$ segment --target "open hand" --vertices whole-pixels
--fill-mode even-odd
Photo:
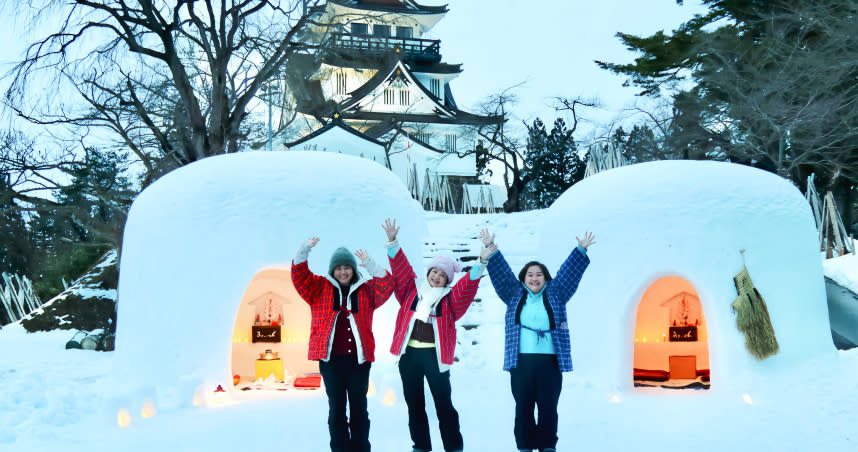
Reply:
[[[382,226],[387,236],[389,242],[391,242],[396,240],[398,232],[399,232],[399,228],[396,224],[396,220],[387,218]]]
[[[498,249],[497,244],[492,243],[483,247],[480,254],[480,260],[484,262],[488,261],[489,257]]]
[[[484,246],[488,247],[490,245],[494,243],[495,234],[490,234],[487,228],[485,228],[480,231],[480,238]]]
[[[320,239],[317,237],[313,237],[307,239],[303,241],[303,244],[306,248],[311,249],[318,243]]]
[[[595,237],[593,233],[586,231],[583,239],[576,236],[578,243],[582,248],[587,249],[591,245],[595,243]]]
[[[358,265],[364,268],[365,266],[364,262],[369,258],[369,254],[363,249],[357,249],[354,254],[361,262],[362,263]]]

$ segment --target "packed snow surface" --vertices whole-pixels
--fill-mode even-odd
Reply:
[[[574,236],[591,229],[598,242],[587,251],[592,263],[571,303],[574,372],[565,374],[559,409],[560,422],[558,450],[663,451],[682,447],[698,451],[858,451],[858,353],[820,345],[818,318],[824,307],[807,306],[810,347],[798,345],[798,331],[782,331],[784,353],[771,364],[724,356],[743,353],[741,335],[726,312],[711,314],[710,329],[718,328],[722,339],[712,340],[712,390],[679,390],[631,387],[630,363],[619,373],[602,369],[595,351],[605,349],[591,336],[606,320],[595,316],[625,313],[607,321],[621,323],[633,318],[635,286],[618,299],[604,297],[595,283],[606,282],[611,266],[649,268],[644,254],[634,250],[663,244],[662,231],[648,231],[649,237],[622,237],[623,229],[605,220],[618,208],[593,205],[586,209],[573,200],[598,198],[583,184],[549,209],[515,214],[451,215],[419,212],[419,218],[402,218],[406,250],[416,268],[440,252],[466,257],[479,253],[478,231],[484,227],[497,234],[497,242],[515,271],[530,259],[542,259],[555,272],[559,256],[574,248]],[[120,281],[117,353],[63,349],[70,331],[28,334],[17,324],[0,329],[0,451],[182,450],[224,452],[239,450],[282,450],[316,452],[328,450],[327,403],[323,390],[263,392],[246,397],[200,390],[200,378],[211,378],[211,369],[228,367],[228,350],[233,319],[223,313],[193,312],[229,330],[217,346],[187,340],[187,333],[177,334],[171,317],[177,311],[146,313],[142,307],[122,307],[124,290],[143,291],[143,278],[135,282]],[[182,236],[182,244],[168,237],[189,220],[176,217],[190,208],[202,220],[209,214],[190,197],[165,208],[161,222],[140,221],[129,226],[140,237],[156,233],[168,244],[149,244],[165,256],[133,270],[161,274],[182,266],[183,252],[220,238],[219,249],[205,251],[202,261],[226,257],[223,266],[238,273],[245,285],[253,273],[237,266],[240,262],[287,267],[301,238],[318,234],[330,247],[310,253],[311,269],[321,273],[334,246],[336,227],[302,215],[304,230],[283,219],[293,208],[302,213],[316,208],[325,221],[332,205],[352,214],[352,208],[331,196],[323,207],[302,197],[315,195],[312,177],[291,173],[309,187],[288,192],[294,204],[278,195],[283,183],[262,169],[257,175],[272,186],[273,209],[263,212],[275,226],[257,227],[259,205],[238,181],[206,180],[224,209],[231,210],[234,224]],[[514,451],[513,406],[508,374],[502,370],[504,307],[484,277],[476,301],[459,323],[458,359],[451,371],[454,403],[459,412],[466,451]],[[377,312],[374,328],[378,342],[370,379],[373,390],[369,397],[370,439],[375,452],[410,451],[406,408],[394,359],[387,351],[396,302],[391,301]],[[341,179],[351,188],[344,193],[353,202],[394,196],[390,216],[400,216],[412,208],[393,187],[401,182],[376,178],[377,171],[355,163],[353,170],[372,175],[361,184],[340,166],[325,183]],[[775,327],[793,328],[792,314],[780,312],[781,294],[775,273],[765,268],[762,253],[746,256],[749,270],[772,308]],[[367,217],[348,224],[358,231],[346,241],[366,250],[385,267],[381,222],[384,212],[369,209]],[[718,308],[703,306],[708,314],[729,304],[731,276],[742,263],[735,250],[738,240],[722,253],[732,266],[698,290],[719,296]],[[257,236],[279,244],[270,250],[256,245],[233,250],[229,228],[250,228],[250,243],[261,243]],[[632,208],[627,222],[644,229],[665,213]],[[821,276],[819,261],[801,263],[813,279],[793,286],[814,295]],[[681,240],[715,241],[743,235],[741,226],[732,234],[719,232],[708,237],[688,232]],[[432,402],[427,407],[436,451],[441,446]],[[569,210],[574,206],[576,219],[560,234],[554,232]],[[619,348],[610,353],[628,357],[630,345],[615,338],[605,338]],[[144,353],[142,329],[144,324],[158,353]],[[228,284],[233,300],[242,297],[229,275],[210,284]],[[133,325],[129,312],[144,316],[123,340],[123,320]],[[202,276],[193,272],[177,275],[188,284],[202,284]],[[697,219],[691,223],[729,227],[728,221]],[[146,255],[143,242],[122,259]],[[765,183],[759,189],[769,194],[786,193]],[[137,209],[155,211],[156,196]],[[696,283],[693,265],[689,271],[674,270]],[[606,367],[618,366],[616,356],[604,356]],[[795,256],[806,260],[805,244],[799,244]],[[617,303],[618,309],[598,310],[595,305]],[[210,325],[196,324],[208,341]],[[789,279],[807,278],[807,274],[789,272]],[[730,363],[719,375],[714,372],[719,363]],[[163,289],[187,290],[173,282]],[[305,169],[317,164],[308,156]],[[177,306],[182,317],[193,313]],[[280,227],[289,237],[273,234]],[[170,255],[168,246],[183,247]],[[643,276],[638,287],[652,278]]]

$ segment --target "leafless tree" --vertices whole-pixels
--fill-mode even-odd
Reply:
[[[480,114],[498,118],[498,122],[473,127],[473,132],[478,139],[478,143],[475,149],[457,153],[461,156],[476,154],[478,167],[483,167],[491,175],[490,163],[495,162],[501,165],[503,172],[503,179],[507,192],[507,200],[504,204],[504,212],[511,212],[521,211],[524,207],[523,196],[527,182],[526,175],[526,162],[524,156],[525,144],[515,133],[506,128],[510,109],[517,101],[517,97],[514,91],[524,83],[519,83],[490,96],[480,105]]]
[[[249,105],[264,83],[278,76],[293,55],[308,48],[301,38],[311,20],[299,0],[234,0],[222,2],[207,0],[152,1],[148,0],[71,0],[31,0],[17,10],[39,31],[38,24],[59,22],[56,30],[30,44],[20,62],[11,73],[11,85],[4,99],[7,106],[26,119],[40,125],[61,125],[75,128],[80,133],[81,128],[108,129],[121,146],[131,150],[149,175],[145,183],[162,173],[205,157],[237,151]],[[47,82],[53,90],[43,90]]]
[[[116,168],[117,176],[97,183],[87,183],[75,177],[82,172],[104,171],[109,169],[92,167],[93,163],[89,158],[80,159],[76,149],[64,148],[45,150],[34,141],[17,132],[11,132],[0,135],[0,176],[3,180],[2,203],[28,215],[50,215],[63,217],[81,231],[86,231],[87,241],[77,244],[81,246],[118,248],[121,242],[122,231],[133,194],[128,187],[123,185],[124,177],[119,176],[126,168]],[[77,191],[87,202],[70,202],[70,200],[58,199],[58,195],[69,190]]]

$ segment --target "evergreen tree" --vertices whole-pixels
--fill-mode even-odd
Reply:
[[[858,14],[858,4],[853,0],[703,0],[709,11],[682,24],[670,34],[662,32],[642,37],[618,32],[624,44],[639,55],[632,64],[598,63],[604,68],[630,77],[627,83],[642,87],[642,94],[657,97],[668,94],[672,99],[672,118],[665,132],[666,145],[681,158],[729,160],[772,171],[803,187],[810,171],[816,174],[819,185],[832,190],[846,222],[851,223],[851,207],[858,181],[858,143],[854,132],[858,126],[858,36],[855,18]]]
[[[123,155],[94,149],[87,149],[83,162],[66,171],[73,180],[55,194],[57,202],[50,208],[41,209],[31,220],[30,225],[32,241],[39,250],[37,259],[39,271],[30,277],[34,282],[34,289],[40,298],[47,299],[63,290],[62,280],[70,281],[80,276],[102,256],[107,250],[120,247],[125,218],[135,193],[125,172]]]
[[[679,158],[677,155],[672,155],[668,152],[665,153],[662,138],[656,136],[652,129],[646,124],[635,124],[630,132],[625,132],[623,128],[619,127],[615,132],[612,138],[612,144],[616,147],[622,146],[622,155],[628,164],[632,164],[664,159]]]
[[[20,209],[15,204],[12,198],[8,179],[8,175],[0,174],[0,273],[4,272],[9,273],[29,276],[33,267],[33,248],[29,238],[25,220]]]
[[[575,141],[570,130],[566,126],[565,121],[561,118],[556,119],[549,134],[541,120],[537,118],[532,125],[528,127],[528,136],[526,150],[526,158],[529,165],[524,177],[528,180],[527,195],[532,208],[546,208],[573,184],[584,177],[585,165],[578,155]]]

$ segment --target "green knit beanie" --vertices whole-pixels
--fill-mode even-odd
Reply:
[[[355,274],[357,274],[357,263],[355,258],[347,248],[343,247],[338,247],[333,253],[329,267],[329,275],[333,277],[333,272],[336,267],[343,265],[351,266]]]

